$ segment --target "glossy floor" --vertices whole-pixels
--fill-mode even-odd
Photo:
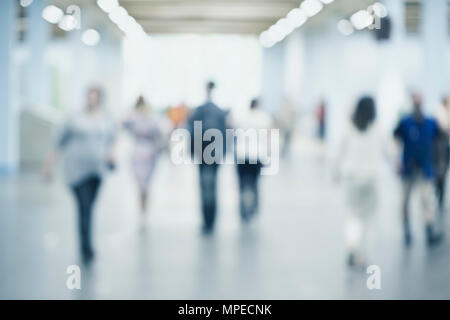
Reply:
[[[322,146],[305,139],[298,139],[290,158],[282,160],[279,174],[262,178],[260,216],[249,226],[241,226],[238,216],[236,171],[233,166],[222,166],[220,173],[220,207],[216,233],[210,237],[202,237],[200,229],[197,168],[190,166],[173,166],[167,157],[160,159],[151,188],[151,201],[146,228],[142,230],[137,208],[133,180],[126,162],[104,182],[95,214],[95,228],[96,260],[89,269],[81,265],[77,253],[76,218],[71,194],[58,178],[52,185],[44,184],[38,173],[28,172],[0,178],[0,298],[37,298],[76,299],[80,298],[171,299],[278,299],[415,298],[450,298],[450,247],[447,239],[440,247],[429,250],[424,244],[422,218],[415,205],[413,210],[414,244],[409,250],[403,247],[399,213],[400,184],[390,169],[386,168],[380,178],[379,209],[373,220],[368,243],[370,262],[381,267],[381,290],[368,290],[366,286],[367,274],[348,270],[345,265],[344,220],[346,212],[342,187],[332,182],[327,159]],[[66,286],[66,267],[75,264],[81,266],[82,278],[81,290],[68,290]]]

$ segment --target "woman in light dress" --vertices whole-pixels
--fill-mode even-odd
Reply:
[[[124,128],[131,134],[134,139],[134,151],[132,157],[132,166],[139,191],[140,209],[143,214],[147,211],[148,195],[148,190],[158,156],[160,152],[162,144],[162,134],[159,122],[154,114],[150,110],[142,95],[137,101],[134,110],[123,123]]]
[[[384,150],[380,134],[375,124],[376,112],[374,99],[369,96],[364,96],[359,100],[350,122],[339,150],[336,169],[336,177],[342,177],[345,187],[348,213],[346,220],[346,235],[348,255],[348,263],[349,267],[363,268],[366,264],[366,242],[371,223],[371,219],[377,208],[378,201],[377,184],[377,178],[382,161]]]

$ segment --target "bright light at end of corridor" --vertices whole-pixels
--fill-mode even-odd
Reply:
[[[64,16],[64,12],[61,9],[54,5],[50,5],[46,7],[45,7],[42,12],[42,18],[46,20],[48,22],[54,24],[58,23],[62,18]]]
[[[82,35],[82,42],[87,45],[90,46],[95,46],[100,40],[100,34],[94,29],[89,29],[85,31],[84,31]]]

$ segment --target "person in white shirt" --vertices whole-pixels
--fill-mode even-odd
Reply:
[[[434,147],[434,153],[436,176],[435,184],[439,207],[440,211],[443,212],[445,199],[446,181],[450,155],[449,145],[450,125],[450,97],[444,97],[442,104],[438,106],[435,117],[441,130],[436,140]]]
[[[347,216],[346,231],[346,238],[348,250],[348,263],[350,267],[364,267],[366,263],[365,250],[364,248],[371,218],[376,210],[378,200],[377,197],[376,179],[382,159],[383,149],[379,133],[375,124],[376,112],[375,103],[373,98],[369,96],[364,96],[359,100],[339,149],[336,165],[336,174],[339,179],[342,178],[345,186],[347,201],[349,211]]]
[[[258,182],[261,169],[263,165],[262,160],[268,151],[268,143],[269,131],[272,125],[272,119],[270,115],[259,107],[259,100],[253,99],[250,105],[250,111],[246,117],[242,117],[237,121],[236,146],[236,152],[237,168],[239,180],[240,200],[240,210],[242,221],[247,222],[257,213],[259,201],[258,190]],[[266,134],[261,134],[261,130],[267,130]]]

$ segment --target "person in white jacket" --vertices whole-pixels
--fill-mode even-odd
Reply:
[[[366,263],[365,251],[366,239],[370,223],[370,219],[376,210],[377,204],[377,196],[376,179],[382,160],[383,149],[380,135],[375,124],[376,112],[375,103],[373,98],[369,96],[364,96],[359,100],[339,149],[336,165],[337,177],[344,182],[349,213],[348,211],[346,226],[346,238],[348,250],[348,263],[350,267],[364,267]]]
[[[250,110],[247,116],[242,117],[236,122],[237,128],[236,154],[240,196],[240,207],[241,217],[243,222],[248,222],[250,218],[257,213],[259,204],[258,182],[263,162],[263,157],[267,154],[269,146],[268,134],[259,134],[265,130],[270,130],[272,126],[272,119],[270,115],[259,107],[259,100],[253,99],[250,105]]]

